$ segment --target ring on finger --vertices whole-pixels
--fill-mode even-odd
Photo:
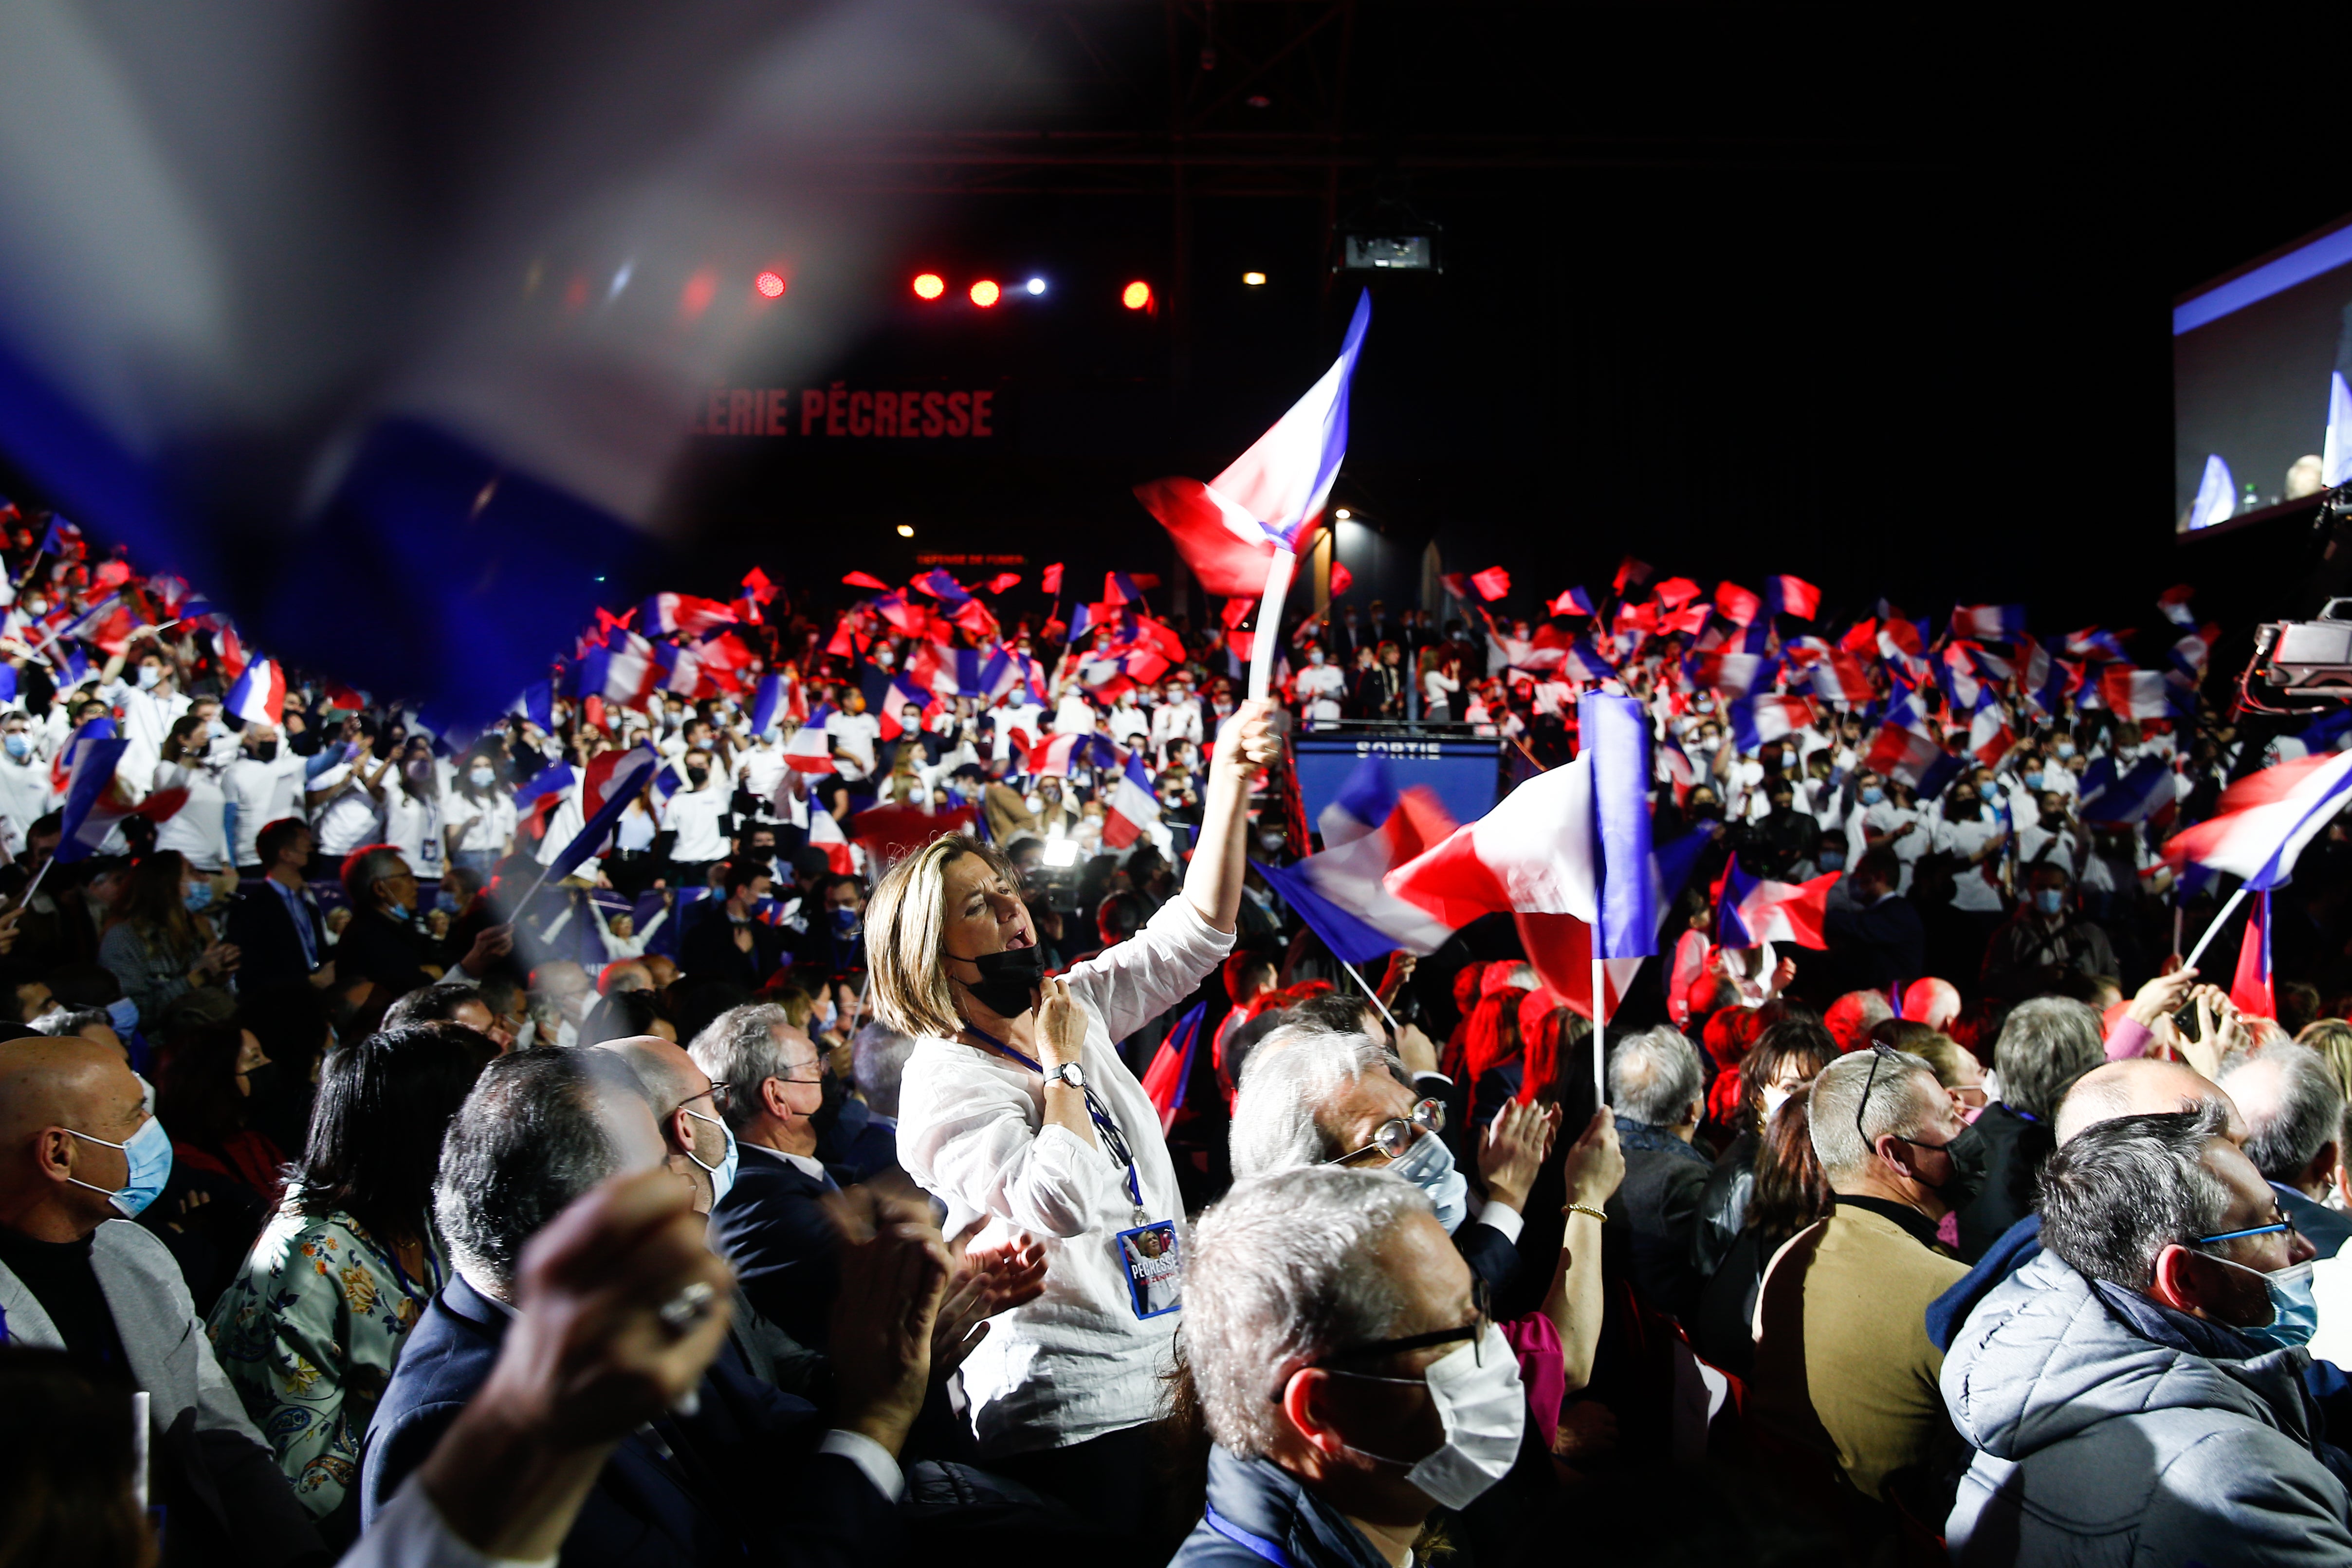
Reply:
[[[673,1334],[683,1336],[710,1314],[716,1297],[715,1288],[706,1281],[695,1280],[683,1287],[658,1309],[657,1316],[664,1327]]]

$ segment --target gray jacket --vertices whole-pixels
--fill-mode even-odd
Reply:
[[[2315,1416],[2300,1382],[2309,1353],[2295,1348],[2246,1355],[2249,1344],[2223,1328],[2167,1310],[2139,1295],[2092,1282],[2045,1251],[1989,1293],[1964,1322],[1944,1362],[1940,1388],[1961,1436],[1977,1448],[1945,1531],[1956,1565],[2339,1565],[2352,1562],[2352,1497],[2314,1444]]]
[[[95,1232],[90,1260],[137,1387],[150,1396],[151,1466],[176,1465],[191,1493],[202,1500],[249,1563],[264,1568],[324,1550],[322,1541],[218,1365],[177,1265],[161,1242],[135,1223],[110,1219]],[[63,1339],[30,1289],[0,1264],[0,1300],[9,1341],[27,1346],[64,1350]]]

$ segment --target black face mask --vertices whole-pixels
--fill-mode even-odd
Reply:
[[[1975,1124],[1968,1124],[1949,1142],[1940,1146],[1903,1140],[1916,1148],[1942,1148],[1951,1161],[1951,1174],[1941,1184],[1921,1183],[1930,1187],[1949,1209],[1957,1211],[1967,1207],[1981,1191],[1989,1170],[1989,1147]]]
[[[257,743],[250,748],[250,753],[256,760],[265,763],[274,762],[278,754],[278,742],[273,742]]]
[[[826,1074],[821,1081],[821,1107],[808,1118],[812,1129],[822,1138],[829,1135],[848,1099],[848,1086],[836,1076]]]
[[[1045,973],[1043,947],[1034,944],[1025,947],[1011,948],[966,960],[978,969],[980,977],[976,982],[961,982],[982,1005],[1003,1018],[1014,1018],[1029,1010]]]
[[[709,770],[704,768],[688,768],[687,774],[690,787],[698,790],[706,784],[709,776]]]

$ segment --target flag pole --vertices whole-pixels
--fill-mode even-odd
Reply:
[[[1594,955],[1591,960],[1592,1032],[1595,1065],[1596,1110],[1606,1106],[1604,1029],[1606,1010],[1605,1000],[1605,959],[1600,954],[1599,928],[1596,923],[1593,932]]]
[[[56,862],[57,858],[54,851],[36,873],[17,900],[16,907],[20,910],[29,908],[32,900],[46,876],[47,872]]]
[[[1281,612],[1295,571],[1296,556],[1291,551],[1277,547],[1274,552],[1262,595],[1254,640],[1248,691],[1249,700],[1262,700],[1270,695],[1273,664],[1279,651]]]
[[[2200,959],[2231,915],[2245,899],[2252,889],[2242,882],[2206,929],[2193,951],[2188,956],[2183,967],[2195,968]]]
[[[1364,992],[1368,999],[1387,1023],[1392,1032],[1401,1032],[1402,1026],[1382,1002],[1375,990],[1368,984],[1360,972],[1350,963],[1334,956]]]

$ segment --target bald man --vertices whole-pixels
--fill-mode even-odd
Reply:
[[[31,1037],[0,1042],[0,1301],[8,1342],[61,1351],[93,1385],[147,1393],[155,1500],[170,1508],[176,1559],[245,1563],[269,1568],[325,1550],[308,1516],[218,1367],[179,1269],[160,1241],[131,1219],[160,1194],[171,1170],[171,1141],[144,1107],[143,1092],[119,1049],[82,1038]]]
[[[1948,981],[1930,976],[1915,981],[1904,992],[1902,1016],[1907,1020],[1920,1022],[1941,1032],[1960,1012],[1961,999],[1958,991]]]
[[[733,1183],[739,1161],[732,1135],[722,1118],[714,1083],[680,1045],[646,1035],[603,1042],[592,1047],[617,1055],[635,1071],[656,1110],[668,1168],[689,1185],[696,1212],[707,1215]]]
[[[2062,1100],[2053,1130],[2056,1145],[2063,1145],[2091,1126],[2126,1116],[2190,1110],[2210,1100],[2222,1106],[2226,1116],[2225,1134],[2232,1142],[2244,1142],[2248,1124],[2228,1092],[2188,1065],[2150,1058],[2132,1058],[2106,1063],[2078,1079]],[[2040,1216],[2030,1212],[2005,1231],[1967,1276],[1930,1304],[1926,1317],[1931,1340],[1947,1351],[1969,1311],[1993,1288],[2040,1253]]]

